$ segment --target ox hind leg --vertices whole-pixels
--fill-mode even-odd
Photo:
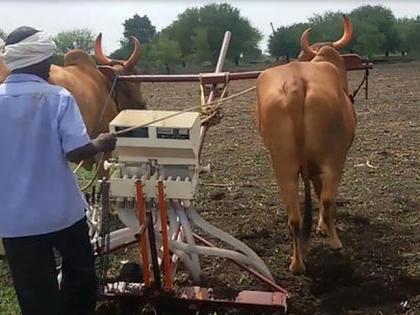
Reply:
[[[288,220],[288,227],[290,234],[293,239],[293,252],[289,270],[295,274],[301,274],[305,272],[304,257],[306,253],[307,245],[307,238],[303,233],[303,220],[299,204],[299,187],[298,183],[299,177],[299,165],[293,166],[293,163],[287,163],[278,161],[280,163],[273,163],[279,189],[280,195],[287,210]]]
[[[319,207],[318,222],[316,230],[316,234],[317,234],[321,236],[326,237],[328,236],[328,229],[324,221],[322,211],[323,207],[322,206],[321,199],[322,185],[322,181],[321,177],[319,173],[317,173],[311,175],[311,179],[314,189],[316,195],[319,203]]]
[[[342,248],[342,244],[337,234],[335,225],[336,217],[336,196],[341,172],[337,172],[325,171],[312,179],[314,186],[320,202],[319,203],[320,210],[317,231],[320,234],[328,237],[328,242],[331,248],[336,249]]]

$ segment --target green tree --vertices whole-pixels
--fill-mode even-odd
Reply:
[[[193,49],[192,45],[194,32],[195,34],[199,30],[196,30],[200,24],[200,14],[198,8],[188,8],[182,13],[178,15],[178,19],[174,21],[171,25],[163,30],[161,34],[166,34],[170,38],[177,41],[183,56],[188,56],[193,53]],[[206,28],[204,25],[200,28]]]
[[[309,17],[308,23],[299,23],[288,26],[283,26],[279,28],[270,36],[268,45],[270,54],[275,57],[284,56],[288,58],[297,56],[301,50],[300,39],[304,30],[310,27],[312,28],[310,36],[310,42],[313,44],[319,42],[328,42],[336,40],[342,36],[343,26],[342,12],[333,12],[329,11],[323,14],[316,14],[310,18]]]
[[[139,40],[141,44],[146,44],[150,42],[155,38],[156,34],[156,28],[151,23],[150,19],[145,15],[141,17],[137,13],[131,18],[127,19],[123,24],[124,28],[124,32],[123,33],[124,37],[123,41],[126,42],[131,36],[135,36]]]
[[[398,19],[397,22],[396,27],[401,41],[400,45],[400,49],[403,55],[410,50],[411,45],[410,41],[409,34],[414,23],[414,19],[404,18],[402,19]]]
[[[130,38],[131,36],[135,36],[140,42],[142,51],[147,50],[147,46],[152,40],[156,38],[156,28],[151,23],[150,19],[145,15],[141,18],[137,13],[131,18],[125,20],[123,24],[124,28],[123,37],[120,41],[120,47],[111,54],[111,58],[119,59],[123,60],[127,58],[131,53],[133,48]],[[146,58],[143,57],[142,60]]]
[[[193,47],[192,53],[195,59],[200,62],[205,61],[210,61],[212,58],[211,49],[209,45],[208,38],[208,32],[206,29],[202,28],[196,28],[193,35],[191,39],[192,45],[192,49]]]
[[[55,36],[54,41],[57,47],[58,53],[64,54],[73,49],[81,49],[89,53],[91,53],[93,47],[94,37],[93,33],[88,29],[82,28],[84,29],[76,29],[69,31],[60,32]]]
[[[270,35],[268,42],[269,51],[271,55],[277,58],[283,56],[287,58],[287,61],[291,57],[296,57],[299,53],[301,49],[300,42],[300,37],[302,33],[305,29],[309,27],[307,23],[299,23],[289,26],[283,26],[278,28],[274,33]]]
[[[400,39],[399,34],[397,30],[395,17],[390,9],[379,5],[374,6],[368,5],[362,6],[355,9],[350,13],[350,17],[353,22],[359,21],[360,25],[370,24],[376,28],[370,27],[367,30],[377,31],[384,36],[380,47],[381,51],[387,55],[392,52],[399,51]],[[357,37],[361,36],[373,38],[373,34],[367,35],[360,32],[362,31],[366,31],[366,29],[359,30],[355,27],[355,32]],[[359,49],[363,50],[363,46],[355,44],[355,46],[359,46]],[[368,41],[364,41],[369,45]]]
[[[418,58],[420,54],[420,42],[419,38],[420,30],[420,16],[417,16],[417,18],[413,19],[413,23],[412,23],[407,35],[410,44],[409,45],[409,51],[412,55],[417,57]]]
[[[417,16],[417,18],[409,19],[408,18],[398,19],[396,26],[399,36],[401,40],[400,48],[402,55],[406,55],[404,54],[407,53],[414,55],[418,55],[420,52],[420,41],[418,40],[420,31],[420,16]]]
[[[311,42],[327,42],[336,40],[342,36],[343,28],[343,20],[342,18],[343,12],[340,11],[336,12],[327,11],[327,12],[321,15],[317,14],[310,18],[308,23],[312,29],[311,36]]]
[[[413,42],[420,42],[412,37],[414,27],[411,24],[403,23],[399,26],[391,10],[381,6],[373,6],[367,5],[356,8],[349,14],[353,27],[353,36],[351,41],[343,50],[371,56],[383,53],[387,54],[401,50],[403,38],[405,38],[405,42],[406,50],[416,50],[411,47]],[[311,27],[312,31],[310,37],[311,43],[334,41],[341,37],[343,28],[342,23],[342,12],[327,12],[321,15],[316,14],[310,18],[307,24],[301,23],[290,26],[284,26],[280,28],[269,37],[269,50],[272,56],[277,57],[282,55],[287,56],[297,55],[300,50],[300,37],[303,31],[307,27]],[[406,36],[401,36],[403,32]]]
[[[357,33],[357,37],[355,37],[351,48],[354,52],[372,57],[383,52],[383,50],[386,40],[386,35],[379,31],[377,26],[366,21],[354,19],[353,22],[353,28],[356,35]]]
[[[238,63],[240,56],[254,55],[258,48],[258,44],[262,37],[260,32],[250,24],[249,20],[241,16],[238,9],[226,3],[220,4],[212,4],[199,8],[189,8],[179,15],[177,20],[163,31],[170,38],[178,42],[184,59],[198,51],[201,58],[202,52],[206,46],[204,41],[207,36],[207,43],[211,57],[211,61],[216,62],[224,35],[227,30],[231,31],[232,35],[227,56],[227,58]],[[203,30],[206,30],[206,35]],[[207,58],[206,54],[203,55]]]
[[[161,71],[164,69],[164,72],[169,73],[171,72],[171,67],[176,64],[180,63],[181,59],[181,52],[178,43],[171,39],[166,35],[164,34],[159,36],[151,43],[147,45],[147,48],[144,52],[144,59],[155,66],[155,67]]]

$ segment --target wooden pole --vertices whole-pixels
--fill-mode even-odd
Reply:
[[[222,72],[226,56],[230,41],[231,35],[231,34],[228,30],[225,34],[222,45],[220,51],[218,60],[216,66],[215,70],[215,74],[220,73]],[[209,125],[205,124],[201,126],[200,133],[200,134],[199,159],[200,159],[205,136],[208,129],[208,126]],[[217,84],[213,84],[208,98],[206,103],[208,103],[213,102],[216,96]]]
[[[118,81],[139,82],[161,83],[166,82],[201,82],[205,84],[220,84],[226,82],[226,75],[229,75],[229,81],[248,79],[255,79],[260,75],[261,71],[247,71],[245,72],[233,72],[205,73],[195,74],[153,75],[122,75],[118,77]]]

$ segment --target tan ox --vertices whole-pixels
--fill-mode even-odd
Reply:
[[[338,41],[312,47],[308,44],[309,29],[302,34],[301,40],[302,52],[299,58],[310,62],[294,62],[266,70],[257,79],[257,95],[256,110],[257,126],[270,155],[280,194],[287,210],[289,227],[293,240],[293,254],[289,270],[295,273],[305,272],[304,260],[312,226],[310,183],[311,181],[320,204],[319,218],[317,231],[329,237],[329,245],[335,249],[341,248],[342,244],[337,235],[335,226],[337,189],[342,173],[347,153],[353,141],[356,124],[356,117],[348,93],[346,72],[343,59],[336,50],[346,45],[350,40],[352,31],[351,22],[344,16],[344,36]],[[305,193],[305,207],[303,216],[299,208],[298,186],[299,176],[303,178]]]

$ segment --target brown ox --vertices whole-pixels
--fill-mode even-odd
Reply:
[[[329,237],[329,245],[335,249],[341,248],[342,244],[337,235],[335,226],[337,189],[342,173],[347,153],[353,141],[356,124],[356,117],[348,93],[346,73],[343,59],[337,51],[348,43],[351,37],[352,30],[350,21],[344,16],[344,36],[338,41],[310,47],[308,43],[309,28],[301,36],[302,51],[298,61],[266,70],[257,79],[257,95],[256,110],[257,126],[270,155],[280,194],[287,209],[289,229],[293,238],[293,254],[289,270],[295,273],[301,273],[305,271],[304,261],[312,225],[310,181],[319,200],[319,218],[317,231]],[[303,216],[299,208],[298,185],[299,175],[303,178],[305,194],[305,207]]]
[[[105,110],[104,109],[113,81],[109,78],[115,75],[137,74],[136,64],[140,56],[140,44],[136,38],[132,37],[134,49],[130,57],[126,60],[113,60],[108,58],[103,54],[101,46],[101,34],[95,39],[95,58],[97,62],[101,67],[97,67],[94,60],[84,51],[77,49],[68,52],[64,57],[64,67],[53,65],[51,66],[49,82],[63,87],[70,91],[75,98],[78,104],[89,134],[91,138],[96,137],[99,133],[108,131],[108,124],[116,115],[120,111],[124,109],[144,109],[145,105],[140,88],[139,84],[126,82],[118,82],[115,91],[111,97]],[[8,71],[0,59],[0,81],[2,83]],[[83,163],[86,168],[91,168],[94,160]]]
[[[110,92],[113,80],[108,78],[118,75],[137,74],[136,64],[140,56],[140,44],[136,38],[132,37],[134,49],[131,55],[126,61],[122,60],[114,60],[110,59],[103,54],[101,46],[101,34],[99,34],[95,41],[95,58],[98,64],[102,65],[99,69],[93,60],[88,54],[81,50],[76,49],[67,53],[64,58],[64,67],[54,66],[51,67],[49,82],[63,87],[70,91],[77,101],[89,134],[92,138],[96,137],[99,133],[108,131],[110,121],[123,109],[145,109],[145,104],[141,92],[139,84],[127,82],[118,82],[110,99],[108,96]],[[88,168],[91,166],[93,161],[83,164]]]

